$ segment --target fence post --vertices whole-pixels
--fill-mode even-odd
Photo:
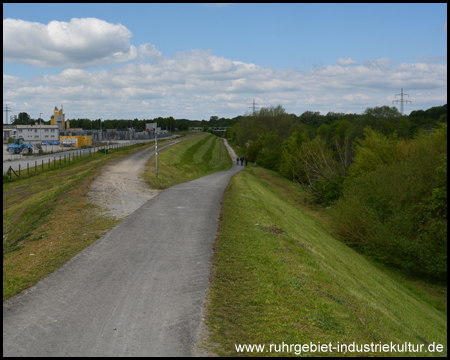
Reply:
[[[43,169],[43,158],[42,160],[42,171]]]
[[[48,168],[50,168],[50,157],[48,160]]]
[[[35,161],[35,172],[37,172],[37,161]]]
[[[66,164],[66,154],[64,154],[64,161]]]
[[[56,165],[56,157],[54,157],[54,168]]]
[[[61,165],[61,155],[60,157],[60,167]]]
[[[20,177],[21,168],[19,163],[19,175]]]
[[[29,164],[27,161],[27,175],[29,175]]]

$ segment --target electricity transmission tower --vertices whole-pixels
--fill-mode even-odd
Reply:
[[[4,112],[5,110],[6,114],[6,119],[5,124],[8,124],[8,111],[9,111],[12,109],[10,108],[6,105],[3,109]]]
[[[255,98],[253,98],[253,106],[248,108],[253,108],[253,117],[255,114],[256,106],[254,105],[259,105],[255,103]]]
[[[397,102],[397,105],[399,101],[401,105],[401,113],[403,116],[404,103],[412,103],[411,101],[403,99],[403,95],[407,95],[409,99],[409,95],[403,93],[403,87],[401,90],[401,94],[396,94],[395,97],[399,95],[401,96],[399,100],[395,100],[391,103]]]

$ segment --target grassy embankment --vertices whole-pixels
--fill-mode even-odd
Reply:
[[[35,284],[93,242],[119,222],[103,215],[100,208],[87,202],[87,193],[91,184],[100,173],[103,166],[113,161],[118,161],[146,147],[153,148],[153,143],[110,150],[106,158],[103,153],[93,154],[66,165],[46,168],[42,171],[38,166],[38,174],[33,173],[3,184],[3,300],[8,298]]]
[[[398,343],[425,344],[422,349],[427,350],[428,344],[437,343],[444,345],[444,351],[439,353],[411,353],[416,356],[447,356],[446,287],[429,287],[436,296],[372,263],[330,235],[323,223],[327,218],[301,208],[304,193],[293,183],[273,172],[259,168],[249,167],[232,178],[224,198],[218,237],[215,248],[212,283],[208,296],[208,310],[207,323],[211,334],[204,346],[221,355],[237,355],[235,344],[265,344],[268,351],[270,344],[289,344],[330,343],[383,344]],[[405,355],[405,353],[386,353],[382,352],[356,353],[347,352],[347,356],[363,355],[368,356]],[[272,352],[240,354],[244,356],[258,355],[269,356],[296,354],[284,352],[276,353],[272,348]],[[335,351],[331,353],[312,353],[304,355],[329,356],[344,356]]]
[[[100,173],[103,166],[112,161],[119,161],[146,146],[150,150],[155,146],[139,145],[110,151],[106,158],[101,153],[86,157],[66,166],[39,169],[37,174],[33,173],[3,184],[3,301],[8,298],[35,284],[103,235],[120,221],[102,215],[102,210],[97,206],[88,203],[87,194],[91,184]],[[163,150],[159,156],[159,165],[160,173],[158,187],[152,187],[161,189],[208,174],[226,169],[231,162],[222,141],[211,135],[205,135],[191,139],[189,133],[188,140],[174,146],[167,158],[171,161],[178,158],[183,163],[178,166],[173,163],[169,169],[165,169],[165,154],[170,148]],[[158,141],[158,146],[165,146],[170,140]],[[154,166],[154,156],[148,162]],[[170,182],[163,179],[170,176]]]
[[[156,169],[154,157],[147,162],[146,170],[143,175],[151,188],[162,190],[180,183],[193,180],[217,172],[229,169],[232,165],[232,161],[224,144],[222,139],[208,133],[203,133],[199,135],[195,135],[194,139],[170,147],[158,154],[158,179],[156,179]]]

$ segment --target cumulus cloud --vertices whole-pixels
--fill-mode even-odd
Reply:
[[[143,44],[139,46],[139,55],[141,59],[145,59],[147,58],[153,61],[156,61],[162,58],[162,53],[155,48],[153,44],[147,43],[148,44]]]
[[[430,64],[443,62],[448,60],[446,56],[439,56],[433,57],[422,53],[420,54],[419,54],[414,57],[416,63],[426,63]]]
[[[362,112],[367,106],[392,105],[388,98],[403,88],[412,97],[415,92],[422,94],[420,99],[432,99],[435,93],[446,96],[447,80],[447,65],[422,62],[412,64],[396,62],[389,58],[373,59],[358,63],[351,58],[338,60],[337,64],[317,67],[304,71],[289,69],[278,70],[216,56],[209,50],[195,50],[179,53],[166,57],[151,44],[139,45],[138,52],[144,61],[125,64],[106,70],[88,70],[76,68],[67,69],[56,75],[37,76],[26,80],[4,74],[3,96],[11,106],[18,110],[24,102],[36,106],[36,113],[46,107],[50,109],[63,102],[69,118],[96,116],[101,112],[107,117],[114,118],[172,116],[180,118],[200,119],[201,114],[207,119],[212,115],[231,117],[248,112],[253,97],[257,97],[259,106],[269,106],[281,104],[290,112],[299,114],[306,110],[323,111]]]
[[[132,36],[131,31],[121,24],[113,24],[94,18],[73,18],[69,22],[51,21],[47,25],[39,23],[13,19],[3,19],[3,60],[7,61],[41,67],[55,67],[59,66],[81,68],[113,63],[121,63],[136,59],[139,51],[128,41]]]
[[[342,66],[354,65],[358,65],[360,63],[349,57],[348,59],[338,58],[337,63]]]

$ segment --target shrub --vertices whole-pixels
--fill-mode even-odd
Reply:
[[[446,280],[447,262],[447,246],[446,235],[447,231],[446,184],[446,128],[429,136],[422,135],[408,144],[400,140],[396,146],[409,147],[404,153],[406,158],[402,161],[394,162],[390,160],[385,164],[377,165],[374,170],[363,172],[349,179],[344,183],[342,197],[331,210],[334,231],[338,237],[348,244],[356,245],[359,249],[381,261],[396,265],[416,273],[429,275]]]

